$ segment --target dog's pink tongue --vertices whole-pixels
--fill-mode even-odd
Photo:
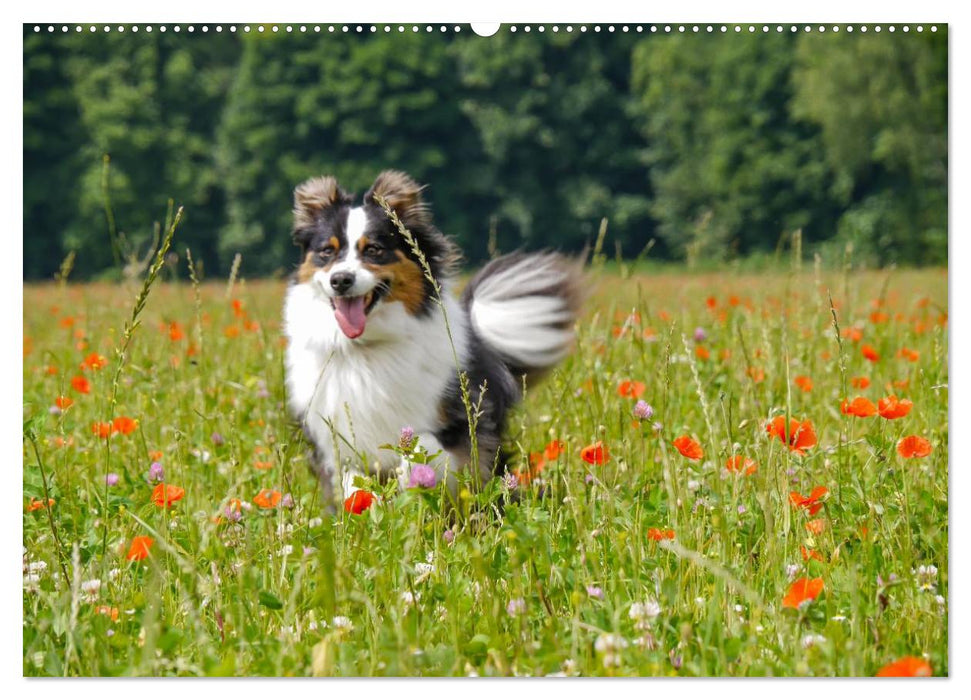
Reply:
[[[366,323],[364,296],[338,297],[334,298],[335,316],[342,331],[349,339],[357,338],[364,332]]]

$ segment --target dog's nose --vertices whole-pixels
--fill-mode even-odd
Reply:
[[[352,272],[342,271],[333,273],[330,278],[330,285],[337,293],[342,294],[346,293],[355,282],[355,277]]]

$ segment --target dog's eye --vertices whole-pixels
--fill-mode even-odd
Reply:
[[[384,250],[378,245],[374,244],[368,244],[364,249],[364,255],[368,257],[376,257],[380,255]]]
[[[318,255],[325,259],[331,257],[335,252],[334,246],[328,245],[318,251]]]

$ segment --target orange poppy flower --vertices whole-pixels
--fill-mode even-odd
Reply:
[[[812,422],[808,419],[800,422],[796,419],[790,419],[787,429],[785,416],[778,416],[766,424],[766,430],[771,436],[776,437],[785,444],[794,453],[801,456],[805,454],[805,450],[817,445],[817,439]]]
[[[913,405],[912,401],[906,399],[900,400],[894,395],[889,396],[878,400],[878,407],[879,415],[884,418],[890,420],[900,418],[906,416],[910,411]]]
[[[263,489],[253,498],[253,502],[261,508],[267,509],[276,507],[279,503],[282,497],[281,492],[274,490]]]
[[[243,308],[242,300],[236,299],[232,299],[232,305],[234,314],[237,318],[244,317],[246,313]]]
[[[79,393],[86,394],[90,393],[91,389],[91,385],[88,379],[79,375],[72,378],[71,383],[72,388]]]
[[[55,505],[55,499],[48,499],[46,504],[41,500],[35,499],[37,498],[32,498],[30,502],[26,507],[27,512],[33,512],[41,509],[46,507],[49,508]]]
[[[911,362],[915,362],[919,361],[920,353],[918,351],[904,347],[899,350],[897,354],[897,358],[904,358]]]
[[[808,549],[804,546],[800,544],[800,549],[803,560],[808,562],[811,558],[821,562],[825,562],[825,558],[817,551]]]
[[[717,304],[717,299],[712,296],[707,297],[705,302],[707,307],[710,309],[716,308]]]
[[[182,340],[185,336],[183,326],[176,322],[171,322],[168,327],[168,333],[170,341],[177,342]]]
[[[886,322],[889,318],[889,315],[887,313],[880,311],[874,311],[869,316],[871,323],[878,324]]]
[[[66,410],[72,406],[74,402],[71,398],[64,396],[58,396],[55,400],[55,404],[58,408],[62,410]]]
[[[815,599],[824,590],[824,583],[822,578],[808,579],[810,578],[800,578],[792,583],[782,602],[782,607],[797,609],[803,605]]]
[[[372,493],[364,490],[358,490],[345,500],[344,505],[345,511],[357,515],[362,513],[370,508],[374,501],[374,497]]]
[[[850,327],[842,331],[842,337],[850,339],[853,343],[858,342],[862,339],[863,335],[862,330],[856,327]]]
[[[682,455],[691,460],[698,460],[703,458],[704,454],[703,450],[700,444],[688,435],[684,435],[674,439],[673,444]]]
[[[273,466],[273,461],[265,461],[255,460],[254,463],[254,468],[261,470],[270,470]]]
[[[807,376],[802,375],[794,377],[794,381],[795,385],[803,391],[808,393],[812,391],[813,387],[813,383],[811,378]]]
[[[932,444],[925,438],[915,435],[911,435],[903,438],[897,443],[897,451],[900,456],[904,458],[922,458],[930,455],[933,449]]]
[[[58,374],[58,368],[53,365],[48,365],[44,370],[47,375],[53,376]]]
[[[877,413],[877,407],[870,401],[864,397],[859,396],[850,401],[844,399],[839,410],[845,415],[851,415],[863,418],[872,416]]]
[[[867,389],[870,385],[870,379],[864,376],[852,377],[850,381],[853,387],[859,389]]]
[[[60,319],[59,323],[60,327],[64,328],[68,328],[72,327],[75,323],[75,317],[67,316]]]
[[[710,357],[710,351],[703,346],[697,345],[694,352],[698,360],[707,361]]]
[[[232,325],[234,326],[226,326],[223,330],[225,337],[232,339],[238,337],[240,333],[240,330],[238,326]]]
[[[932,669],[929,663],[922,658],[910,656],[906,656],[897,660],[882,667],[875,675],[878,677],[928,677],[932,676]]]
[[[647,537],[650,539],[657,542],[667,539],[672,541],[675,537],[675,533],[673,529],[662,530],[662,529],[652,527],[648,529]]]
[[[96,422],[92,424],[92,433],[100,439],[106,439],[113,433],[112,424],[107,422]]]
[[[135,536],[132,541],[128,552],[125,558],[131,561],[140,561],[145,559],[148,555],[150,550],[154,543],[154,539],[147,536]]]
[[[99,614],[109,616],[112,621],[117,621],[119,615],[119,611],[117,607],[112,607],[105,605],[101,605],[96,608],[96,613]]]
[[[122,416],[115,418],[112,424],[112,432],[119,432],[125,435],[132,433],[138,426],[138,421],[129,417]]]
[[[82,369],[99,370],[106,366],[107,362],[107,359],[97,353],[90,353],[80,365]]]
[[[746,475],[751,475],[757,471],[757,463],[753,459],[739,455],[736,455],[729,458],[726,463],[726,469],[731,472],[742,472]]]
[[[755,383],[761,383],[765,378],[765,373],[763,369],[758,367],[749,367],[746,373]]]
[[[871,346],[865,343],[861,348],[861,352],[866,359],[872,362],[876,362],[879,361],[880,357],[879,353]]]
[[[634,380],[627,380],[619,383],[617,390],[619,395],[623,397],[637,399],[643,394],[646,388],[645,384],[642,382]]]
[[[180,500],[184,497],[185,491],[183,488],[169,484],[159,483],[154,487],[151,499],[154,504],[159,507],[167,507]]]
[[[543,457],[548,461],[556,460],[565,449],[565,443],[558,440],[553,440],[544,448]]]
[[[813,489],[809,497],[805,497],[795,491],[790,492],[789,499],[791,504],[798,508],[806,508],[811,516],[816,514],[822,507],[821,499],[825,497],[828,493],[828,489],[822,485]]]
[[[827,521],[823,518],[819,518],[809,521],[805,525],[807,531],[814,535],[819,535],[823,533],[827,526]]]
[[[609,461],[610,457],[608,448],[600,441],[598,441],[581,449],[580,455],[581,459],[589,464],[598,465],[602,465]]]

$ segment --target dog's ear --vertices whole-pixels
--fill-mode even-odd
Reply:
[[[424,188],[408,175],[400,171],[386,170],[379,174],[374,183],[365,195],[365,202],[380,206],[377,197],[383,198],[407,228],[428,226],[432,223],[430,213],[422,198],[422,192]]]
[[[294,217],[293,238],[295,243],[304,247],[308,246],[313,234],[313,227],[321,213],[326,209],[334,207],[347,201],[348,197],[339,186],[336,178],[329,176],[310,178],[295,188],[293,213]]]

